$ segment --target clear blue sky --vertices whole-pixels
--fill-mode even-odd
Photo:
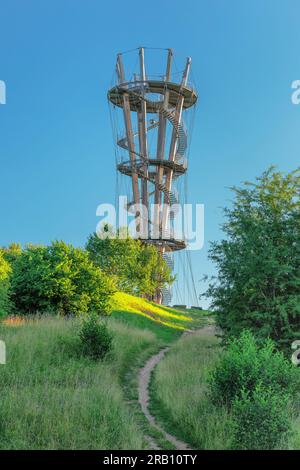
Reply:
[[[63,239],[76,245],[83,245],[88,234],[94,230],[97,222],[94,210],[100,202],[114,202],[115,178],[113,146],[106,96],[115,64],[116,52],[141,46],[172,47],[179,57],[193,56],[193,73],[200,95],[190,155],[189,190],[190,201],[205,203],[205,247],[201,252],[192,252],[195,275],[200,292],[204,288],[198,281],[204,273],[213,273],[213,268],[207,258],[208,241],[221,237],[219,226],[222,221],[222,207],[230,202],[229,186],[255,177],[273,163],[283,170],[293,169],[300,164],[300,106],[291,105],[291,82],[300,78],[300,2],[296,0],[154,0],[147,2],[133,0],[108,2],[97,0],[0,0],[0,78],[7,84],[7,104],[0,107],[0,215],[1,219],[0,246],[15,241],[21,242],[46,243],[53,239]]]

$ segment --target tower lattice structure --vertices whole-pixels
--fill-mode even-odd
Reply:
[[[187,153],[188,143],[188,130],[184,117],[188,110],[193,108],[197,100],[197,93],[189,81],[191,58],[187,58],[184,70],[174,75],[172,71],[173,61],[173,50],[167,49],[165,68],[160,75],[150,75],[146,69],[145,58],[145,48],[141,47],[136,55],[138,66],[137,70],[126,71],[122,54],[117,55],[115,83],[108,92],[108,99],[115,113],[122,114],[114,122],[118,122],[119,127],[115,133],[115,142],[117,150],[117,171],[131,180],[128,203],[125,210],[136,216],[136,236],[145,242],[154,245],[164,258],[170,268],[174,268],[173,252],[187,248],[184,236],[179,239],[174,232],[174,221],[180,200],[180,190],[178,190],[178,181],[186,173],[188,165]],[[156,300],[168,305],[171,300],[171,292],[168,287],[158,292]]]

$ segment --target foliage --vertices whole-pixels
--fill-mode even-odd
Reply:
[[[151,298],[155,293],[157,289],[173,281],[170,270],[156,249],[152,246],[144,244],[141,241],[130,238],[124,229],[115,234],[109,227],[104,226],[101,232],[90,235],[87,243],[86,248],[90,255],[91,260],[105,272],[115,276],[118,289],[127,293],[144,296]]]
[[[6,261],[11,265],[13,265],[14,262],[22,252],[22,248],[20,244],[18,243],[12,243],[7,247],[3,247],[1,250]]]
[[[257,384],[252,394],[247,390],[243,389],[239,398],[236,398],[233,403],[232,414],[233,419],[232,424],[233,429],[232,448],[236,450],[271,450],[277,448],[287,437],[290,427],[290,418],[287,410],[288,398],[288,394],[277,393],[271,388],[264,388],[261,384]]]
[[[4,256],[2,251],[0,249],[0,318],[4,316],[9,313],[10,308],[9,293],[9,277],[11,270],[9,263],[5,260]]]
[[[300,323],[300,175],[300,169],[284,175],[272,167],[257,179],[256,183],[246,183],[240,188],[232,188],[235,195],[232,208],[225,209],[226,221],[222,227],[227,239],[212,244],[210,251],[210,258],[217,266],[218,278],[211,283],[206,295],[212,299],[212,306],[216,313],[217,322],[223,331],[225,340],[231,335],[238,336],[244,328],[251,329],[260,340],[270,336],[279,346],[289,349],[292,341],[300,337],[299,327]]]
[[[270,340],[266,340],[262,346],[258,345],[252,333],[248,331],[244,331],[240,337],[231,339],[227,348],[222,354],[220,359],[211,373],[209,381],[210,389],[210,397],[215,404],[223,404],[230,408],[235,399],[240,399],[244,389],[246,390],[250,399],[259,383],[265,387],[272,389],[276,394],[284,393],[292,395],[297,391],[299,383],[299,372],[291,362],[284,357],[283,353],[275,350],[274,343]]]
[[[92,310],[100,314],[108,314],[110,310],[111,295],[114,290],[113,282],[97,267],[91,261],[85,251],[62,242],[57,241],[48,246],[27,246],[14,262],[11,278],[11,296],[16,312],[24,314],[54,312],[66,315],[85,313]]]
[[[2,250],[0,250],[0,281],[5,281],[8,277],[11,271],[11,269],[9,263],[6,261],[4,256]]]
[[[112,340],[113,338],[107,327],[107,325],[104,321],[100,321],[98,315],[91,312],[88,316],[83,318],[81,327],[79,335],[81,341],[84,354],[96,360],[99,359],[103,359],[112,348]]]

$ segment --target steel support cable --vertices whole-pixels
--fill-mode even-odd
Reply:
[[[193,289],[194,299],[195,305],[199,306],[197,293],[196,288],[196,286],[193,271],[191,257],[189,251],[187,253],[187,257],[189,265],[190,273],[192,281],[192,285]]]
[[[183,252],[183,257],[184,275],[186,289],[185,290],[186,298],[189,300],[185,303],[189,304],[190,300],[190,292],[189,279],[187,269],[186,254],[187,253]]]
[[[194,276],[191,257],[189,250],[188,249],[186,254],[190,273],[190,275],[192,283],[193,292],[195,304],[198,306],[199,305]],[[187,178],[184,178],[184,192],[186,201],[188,201],[188,183]],[[191,137],[194,130],[195,109],[195,106],[192,111],[192,121],[190,126],[191,132]],[[189,158],[190,153],[190,149],[189,147],[188,156]]]

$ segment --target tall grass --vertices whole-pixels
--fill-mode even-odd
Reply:
[[[0,367],[0,449],[142,449],[144,445],[142,433],[132,417],[124,399],[120,383],[122,375],[130,366],[131,361],[142,351],[156,344],[157,340],[154,334],[148,331],[141,331],[110,319],[109,324],[114,334],[114,351],[104,362],[97,362],[79,355],[75,333],[77,323],[73,320],[53,319],[49,318],[31,322],[18,326],[0,326],[0,338],[6,342],[7,352],[7,364]]]
[[[162,420],[169,430],[188,442],[196,449],[226,449],[230,443],[229,428],[230,419],[225,409],[216,409],[211,403],[207,396],[206,380],[208,372],[212,367],[221,351],[217,339],[212,335],[202,331],[183,337],[175,344],[165,358],[156,369],[152,383],[152,411]]]

